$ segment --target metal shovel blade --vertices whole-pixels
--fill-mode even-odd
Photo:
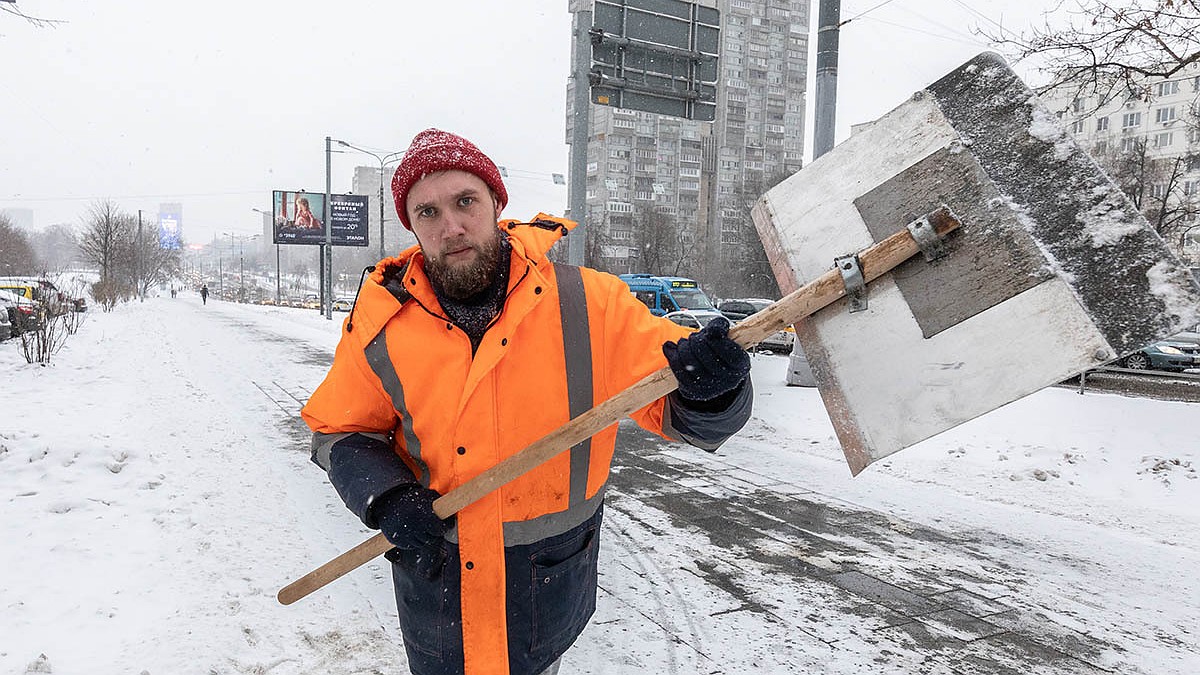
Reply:
[[[1122,192],[1060,126],[1056,118],[996,54],[983,53],[942,78],[764,195],[754,209],[755,221],[782,290],[788,292],[827,271],[836,257],[862,248],[942,203],[961,219],[960,233],[946,241],[946,256],[930,263],[917,256],[868,286],[865,310],[853,313],[834,305],[795,327],[853,474],[872,462],[1031,393],[1200,322],[1200,286]]]

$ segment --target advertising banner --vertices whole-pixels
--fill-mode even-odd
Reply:
[[[159,244],[162,249],[179,249],[181,245],[181,218],[179,213],[161,212],[158,215],[158,234]]]
[[[319,245],[326,242],[326,226],[323,222],[325,197],[324,193],[273,191],[274,244],[296,244]],[[368,246],[368,197],[359,195],[344,195],[332,194],[330,198],[330,235],[332,246]]]
[[[368,246],[368,197],[364,195],[343,195],[331,194],[330,215],[332,234],[332,244],[340,246]]]

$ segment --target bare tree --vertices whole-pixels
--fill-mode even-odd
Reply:
[[[674,216],[650,206],[638,205],[633,220],[633,228],[638,237],[639,259],[638,270],[651,274],[673,276],[682,256],[679,227]]]
[[[745,180],[736,192],[724,201],[724,208],[739,214],[736,242],[726,246],[723,255],[723,267],[730,271],[721,280],[721,293],[727,297],[745,296],[769,298],[779,297],[780,291],[760,237],[751,217],[751,208],[761,196],[790,175],[780,170],[756,179]]]
[[[136,252],[136,219],[131,215],[120,210],[114,202],[105,200],[94,203],[85,218],[85,228],[79,239],[79,247],[84,260],[93,263],[100,269],[101,279],[93,286],[92,295],[104,311],[111,311],[116,304],[132,297],[137,287]]]
[[[37,267],[36,257],[27,235],[13,223],[9,216],[0,212],[0,276],[32,275]]]
[[[135,237],[133,241],[134,266],[137,292],[142,299],[153,286],[166,283],[169,279],[179,273],[181,266],[181,257],[179,249],[166,248],[162,247],[158,237],[151,235],[139,239]]]
[[[100,267],[101,281],[106,282],[118,281],[120,267],[127,253],[134,235],[134,220],[130,215],[121,211],[115,203],[107,200],[102,200],[91,205],[85,218],[85,228],[79,239],[80,251],[85,260]]]
[[[1187,180],[1188,172],[1200,167],[1200,154],[1192,145],[1185,154],[1169,157],[1156,157],[1153,145],[1146,136],[1126,138],[1122,148],[1112,148],[1094,155],[1098,161],[1160,236],[1169,241],[1173,241],[1173,235],[1184,229],[1200,215],[1200,196],[1197,192],[1195,181]]]
[[[1099,106],[1119,96],[1149,98],[1148,80],[1173,76],[1190,64],[1200,61],[1200,0],[1127,0],[1120,2],[1109,0],[1062,0],[1046,13],[1043,25],[1021,34],[981,28],[978,32],[1019,59],[1042,57],[1049,65],[1041,69],[1052,77],[1046,89],[1073,87],[1081,95],[1098,95]]]
[[[54,27],[62,23],[66,21],[33,16],[26,14],[16,7],[15,3],[6,4],[0,3],[0,12],[6,13],[20,18],[33,25],[40,28],[49,27]]]
[[[70,226],[65,224],[56,224],[42,230],[31,237],[31,242],[44,271],[62,271],[68,269],[80,256],[79,246],[74,232]]]

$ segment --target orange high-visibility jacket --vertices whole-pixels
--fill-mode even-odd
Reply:
[[[444,315],[423,270],[422,255],[417,246],[379,264],[362,288],[352,316],[352,331],[345,325],[330,372],[302,411],[314,433],[314,459],[348,433],[390,439],[391,447],[420,483],[443,495],[666,364],[660,345],[687,335],[691,331],[650,314],[618,277],[588,269],[554,264],[544,254],[574,223],[539,214],[538,225],[501,221],[512,247],[507,299],[473,355],[468,336]],[[504,546],[556,535],[590,518],[600,508],[612,458],[617,427],[613,425],[457,513],[456,532],[460,555],[463,652],[467,674],[507,673]],[[641,426],[665,437],[707,447],[718,445],[674,430],[666,399],[660,399],[632,416]],[[403,283],[400,297],[383,286],[388,268],[392,284]]]

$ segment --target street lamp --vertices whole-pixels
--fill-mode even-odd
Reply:
[[[281,300],[280,261],[280,245],[277,240],[275,243],[276,253],[276,306],[280,306]],[[273,219],[273,213],[252,207],[252,211],[258,212],[264,216],[264,220],[272,219]],[[274,236],[274,220],[272,220],[272,232]]]
[[[387,256],[384,237],[385,229],[385,207],[384,194],[385,172],[386,165],[389,160],[397,159],[405,154],[405,151],[397,151],[382,155],[356,146],[341,140],[334,139],[339,145],[374,157],[379,163],[379,170],[380,174],[379,181],[380,237],[379,256],[381,260]]]
[[[244,285],[244,240],[251,237],[248,235],[238,234],[226,232],[221,234],[230,236],[231,246],[231,257],[235,238],[238,240],[239,252],[239,283],[238,302],[245,302]]]

